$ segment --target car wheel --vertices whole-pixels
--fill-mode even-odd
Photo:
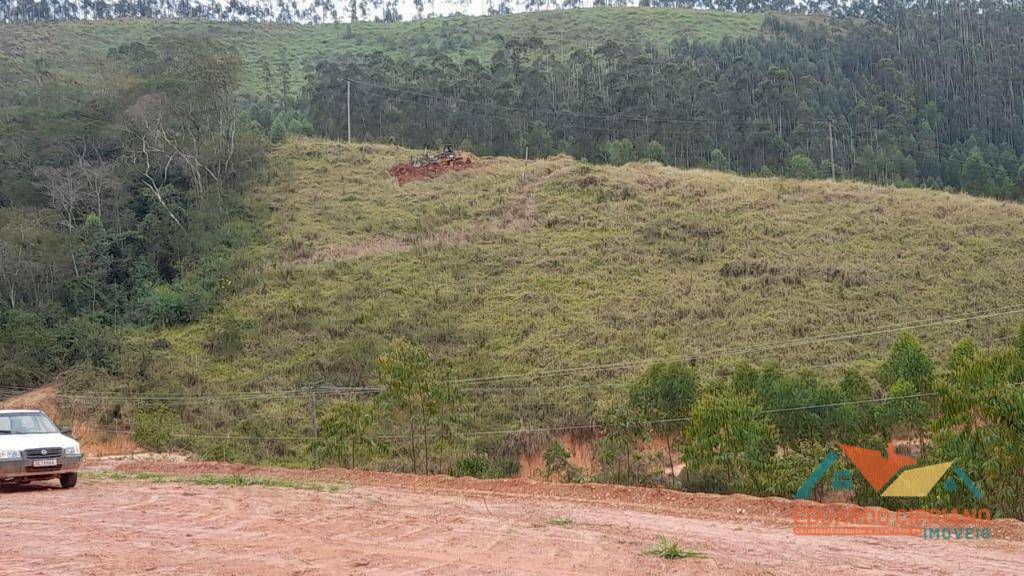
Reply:
[[[68,473],[60,475],[60,483],[61,487],[65,489],[69,489],[75,487],[77,483],[78,477],[78,473]]]

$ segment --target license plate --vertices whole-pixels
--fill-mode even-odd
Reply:
[[[32,464],[33,467],[52,467],[57,466],[58,462],[56,459],[47,459],[43,460],[34,460]]]

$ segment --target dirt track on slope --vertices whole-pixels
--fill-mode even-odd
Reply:
[[[521,480],[488,481],[331,470],[313,472],[206,463],[93,461],[91,470],[155,473],[179,479],[158,483],[129,476],[86,476],[76,489],[4,487],[0,494],[0,560],[4,574],[247,574],[270,575],[372,574],[789,574],[1018,574],[1024,559],[1024,524],[1014,521],[996,521],[992,540],[968,542],[927,542],[915,537],[811,537],[791,533],[792,501],[698,494],[600,485],[564,485]],[[235,474],[292,482],[343,485],[336,491],[257,486],[240,487],[193,484],[190,477]],[[704,554],[702,558],[667,560],[643,554],[662,534]]]

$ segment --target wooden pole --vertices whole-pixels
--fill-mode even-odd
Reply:
[[[829,143],[830,154],[831,174],[831,178],[834,182],[836,178],[835,160],[834,157],[834,150],[833,127],[831,120],[828,125]]]

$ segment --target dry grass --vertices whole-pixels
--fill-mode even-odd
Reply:
[[[59,425],[72,427],[72,436],[81,443],[84,452],[91,457],[128,454],[140,451],[128,434],[108,433],[95,429],[95,424],[63,412],[59,405],[57,396],[60,385],[59,380],[27,393],[0,401],[0,409],[19,409],[42,410]]]
[[[251,255],[256,286],[226,301],[216,313],[195,325],[136,336],[138,342],[161,341],[151,352],[153,380],[165,388],[195,391],[291,386],[314,378],[341,385],[373,383],[375,357],[390,340],[401,338],[426,346],[445,375],[467,377],[695,354],[727,347],[762,344],[896,324],[1022,302],[1024,286],[1018,279],[1024,263],[1024,206],[927,190],[887,188],[861,184],[747,178],[701,170],[682,171],[650,163],[620,167],[583,165],[564,157],[532,161],[484,157],[480,168],[399,187],[387,175],[388,167],[413,153],[402,148],[300,139],[279,147],[272,156],[271,181],[250,196],[265,233]],[[787,366],[879,360],[893,340],[893,335],[779,349],[768,354],[738,355],[718,362],[781,360]],[[516,406],[501,413],[514,421],[566,421],[595,399],[575,388],[514,391]],[[919,330],[917,336],[939,358],[964,334],[984,340],[1011,335],[1020,318],[1012,317]],[[226,315],[241,321],[245,353],[231,358],[216,357],[202,346]],[[599,372],[534,380],[537,385],[584,383],[598,401],[633,372]],[[274,417],[286,408],[269,408],[251,418]]]

